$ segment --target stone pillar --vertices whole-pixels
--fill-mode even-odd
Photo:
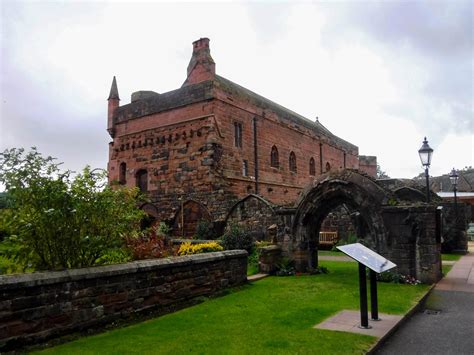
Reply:
[[[462,203],[442,203],[443,211],[443,215],[445,224],[443,230],[442,237],[443,235],[442,250],[446,252],[467,253],[468,247],[468,243],[466,231],[467,227],[466,205]]]
[[[258,248],[259,258],[259,271],[263,273],[273,274],[277,270],[277,266],[280,262],[282,257],[282,251],[281,246],[273,245]]]
[[[416,236],[416,278],[425,283],[433,283],[438,281],[441,277],[441,261],[440,246],[436,239],[436,208],[433,206],[429,206],[425,207],[414,207],[410,209],[410,214],[417,214],[416,220],[418,232]]]

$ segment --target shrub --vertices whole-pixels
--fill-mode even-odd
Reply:
[[[387,271],[379,274],[377,274],[377,281],[381,282],[392,283],[408,284],[412,285],[416,285],[421,283],[421,281],[417,280],[415,277],[407,275],[403,275],[396,272],[391,271]]]
[[[193,239],[202,240],[209,239],[210,229],[210,222],[207,220],[202,219],[198,221],[196,229],[196,233]]]
[[[295,274],[294,264],[294,260],[291,259],[287,257],[283,257],[280,261],[276,266],[277,268],[276,275],[279,276],[290,276]]]
[[[173,248],[167,246],[165,235],[162,234],[164,230],[162,225],[166,226],[163,222],[157,228],[150,228],[143,231],[133,233],[125,238],[127,247],[129,250],[134,260],[140,260],[154,258],[160,258],[174,255]]]
[[[213,252],[218,251],[222,251],[223,247],[216,242],[193,244],[190,242],[186,242],[182,244],[181,244],[177,254],[180,256],[187,255],[191,255],[201,253]]]
[[[28,154],[22,149],[13,148],[0,153],[0,183],[4,184],[7,190],[8,208],[0,211],[9,210],[7,235],[3,241],[10,244],[11,258],[23,265],[31,266],[35,269],[59,269],[90,266],[107,262],[107,255],[120,254],[120,249],[124,246],[123,235],[139,228],[144,212],[138,209],[137,205],[141,198],[138,189],[119,188],[113,189],[106,184],[106,171],[91,170],[88,166],[72,179],[72,171],[61,171],[58,164],[50,157],[44,158],[34,147]]]
[[[221,238],[221,243],[225,250],[244,249],[250,254],[253,247],[253,239],[250,233],[245,229],[240,226],[236,223],[231,223],[227,230]]]
[[[257,248],[252,248],[251,253],[249,253],[247,267],[247,275],[253,275],[258,273],[259,269],[259,260],[260,254]]]
[[[171,231],[170,227],[165,223],[164,222],[160,222],[157,229],[156,230],[157,235],[159,235],[165,237],[170,235],[170,231]]]

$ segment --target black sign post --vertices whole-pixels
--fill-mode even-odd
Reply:
[[[380,319],[378,316],[378,304],[377,287],[376,272],[371,269],[370,268],[369,274],[370,272],[370,285],[371,305],[371,319],[374,321],[379,321]]]
[[[371,320],[380,320],[378,314],[377,284],[376,275],[377,273],[381,273],[391,269],[396,266],[396,265],[387,259],[361,244],[359,243],[355,243],[336,247],[341,251],[358,262],[359,274],[360,305],[361,319],[361,323],[360,328],[368,329],[371,328],[368,323],[367,287],[366,267],[370,268],[370,282],[371,304]]]
[[[364,264],[358,262],[359,275],[359,279],[360,301],[360,307],[361,323],[360,327],[367,329],[371,328],[368,322],[368,316],[367,293],[366,269]]]

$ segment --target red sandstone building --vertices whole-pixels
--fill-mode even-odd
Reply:
[[[158,220],[167,221],[175,227],[176,234],[193,235],[197,220],[204,219],[217,223],[225,221],[234,204],[250,195],[264,199],[273,206],[292,206],[303,188],[317,176],[333,169],[359,169],[375,177],[376,158],[358,156],[358,147],[334,135],[318,122],[314,122],[216,74],[215,63],[210,54],[209,39],[201,38],[193,43],[193,53],[187,69],[187,77],[180,89],[161,94],[150,91],[140,91],[132,94],[131,103],[121,106],[115,77],[108,100],[108,131],[113,140],[109,145],[108,179],[129,186],[137,186],[150,195],[151,203],[143,208]]]

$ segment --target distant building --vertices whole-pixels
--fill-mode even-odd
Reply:
[[[137,186],[148,193],[152,203],[143,207],[159,221],[167,221],[175,227],[176,234],[192,235],[199,220],[213,221],[215,225],[223,222],[234,204],[249,195],[257,196],[276,206],[292,206],[302,189],[317,176],[330,171],[346,168],[360,169],[375,177],[376,171],[376,158],[359,156],[358,147],[334,135],[320,123],[311,121],[300,115],[216,74],[215,63],[210,54],[209,39],[201,38],[193,43],[193,53],[187,69],[187,77],[180,89],[160,94],[152,91],[133,92],[130,104],[119,106],[120,100],[115,76],[108,100],[108,131],[113,140],[110,144],[108,168],[109,179],[130,186]]]
[[[474,169],[466,169],[458,171],[459,177],[457,187],[457,200],[460,202],[472,205],[474,205]],[[449,177],[449,173],[444,175],[430,178],[431,184],[431,189],[439,195],[443,200],[450,201],[454,201],[454,196],[453,187]]]

